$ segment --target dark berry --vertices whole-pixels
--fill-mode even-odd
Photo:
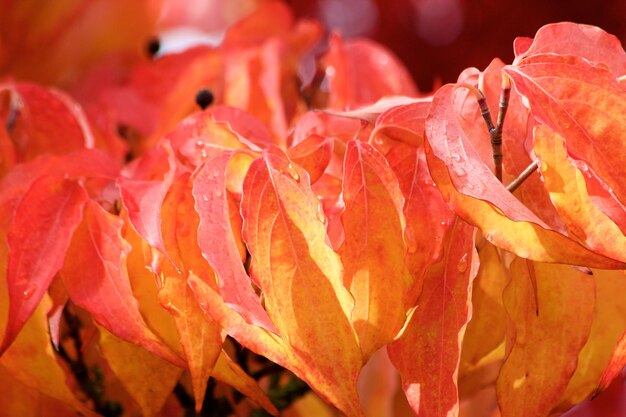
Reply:
[[[204,88],[198,91],[195,98],[196,104],[203,110],[205,109],[213,103],[214,99],[213,93],[208,89]]]
[[[149,40],[146,47],[148,53],[150,57],[155,57],[158,52],[159,52],[160,48],[160,41],[158,38],[154,37]]]

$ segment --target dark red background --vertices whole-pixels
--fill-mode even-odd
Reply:
[[[626,38],[626,0],[589,0],[577,1],[523,0],[509,1],[487,0],[284,0],[292,6],[299,17],[315,17],[329,26],[350,35],[368,36],[390,47],[410,69],[421,90],[429,91],[438,77],[443,83],[455,81],[457,76],[464,68],[472,66],[484,68],[495,56],[509,63],[513,58],[512,42],[518,36],[532,37],[542,25],[553,22],[570,21],[596,25],[617,36],[624,42]],[[444,45],[434,45],[418,35],[418,30],[427,31],[435,43],[444,41],[452,35],[460,20],[460,29],[455,39]],[[423,22],[419,24],[420,8]],[[330,11],[325,17],[323,9]]]

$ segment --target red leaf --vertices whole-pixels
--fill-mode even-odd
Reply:
[[[582,245],[551,229],[533,213],[516,199],[495,177],[481,158],[462,129],[457,116],[453,111],[454,85],[448,85],[441,88],[435,96],[426,124],[426,150],[429,167],[432,176],[445,198],[457,214],[478,227],[485,233],[486,238],[496,245],[526,258],[549,262],[559,262],[609,268],[619,267],[623,264],[585,249]]]
[[[344,41],[338,34],[332,34],[329,49],[323,60],[329,82],[329,97],[327,107],[334,109],[345,110],[373,103],[384,96],[391,95],[398,95],[415,96],[417,92],[414,82],[406,69],[393,53],[381,45],[366,39],[351,39]]]
[[[568,22],[562,22],[545,25],[539,29],[532,40],[528,39],[526,42],[532,42],[522,50],[517,39],[517,43],[515,63],[519,63],[525,59],[534,55],[550,53],[562,55],[574,55],[582,57],[594,64],[606,65],[616,77],[626,74],[626,55],[619,39],[614,36],[595,26],[579,24]]]
[[[161,207],[174,178],[176,170],[176,164],[175,157],[171,148],[167,142],[162,146],[156,148],[124,169],[122,176],[118,178],[117,183],[120,188],[122,201],[127,211],[131,224],[138,234],[150,244],[161,252],[166,253],[161,233]]]
[[[456,381],[460,357],[461,341],[465,327],[471,316],[470,309],[471,284],[478,270],[478,259],[474,246],[474,228],[457,218],[446,234],[442,259],[432,266],[425,277],[423,291],[418,301],[418,307],[412,315],[402,336],[388,347],[389,356],[401,376],[403,389],[414,412],[419,416],[444,417],[457,414],[459,405],[458,392]]]
[[[598,385],[598,391],[606,389],[610,384],[622,371],[626,365],[626,332],[624,332],[614,349],[610,360],[606,368],[601,377],[601,379]]]
[[[194,178],[193,192],[196,209],[200,216],[200,224],[198,228],[198,243],[203,255],[218,275],[220,287],[220,291],[225,302],[229,305],[250,323],[255,324],[271,331],[276,331],[274,326],[261,306],[259,298],[254,292],[250,278],[247,274],[240,257],[231,227],[226,188],[226,169],[233,155],[231,152],[223,152],[206,161]]]
[[[333,149],[333,140],[314,134],[313,134],[287,151],[289,158],[307,171],[310,177],[311,184],[315,183],[323,174],[331,160]]]
[[[87,200],[86,192],[82,187],[74,182],[50,176],[45,176],[34,182],[16,207],[14,217],[7,237],[9,249],[7,276],[10,300],[8,324],[0,350],[1,353],[10,345],[41,300],[56,273],[60,270],[74,230],[81,221],[83,207]]]
[[[77,103],[63,92],[28,83],[0,84],[0,93],[8,92],[12,98],[7,101],[10,108],[4,109],[0,106],[0,114],[8,114],[13,111],[15,120],[8,132],[14,147],[16,158],[18,162],[30,160],[39,155],[46,154],[62,154],[85,148],[92,148],[94,144],[94,139],[81,108]]]
[[[403,211],[406,219],[406,228],[404,234],[407,250],[405,261],[415,280],[421,281],[426,270],[441,255],[442,245],[447,228],[452,221],[454,215],[447,205],[429,174],[423,147],[417,148],[403,144],[398,144],[386,156],[390,166],[394,170],[405,198]]]
[[[503,70],[514,80],[516,90],[528,100],[531,111],[535,118],[562,136],[566,140],[568,152],[572,157],[586,161],[589,165],[612,190],[620,202],[626,202],[626,182],[622,181],[626,173],[626,140],[624,140],[624,126],[626,126],[626,92],[611,73],[602,68],[592,66],[588,61],[578,57],[545,54],[528,57],[515,66],[508,66]]]
[[[83,221],[76,230],[69,248],[61,274],[62,278],[71,300],[77,305],[90,312],[96,321],[119,338],[142,347],[178,366],[185,366],[184,362],[167,348],[161,340],[150,330],[139,312],[137,300],[133,296],[126,265],[126,259],[131,247],[121,236],[121,220],[105,211],[94,202],[88,201],[85,208]],[[88,273],[89,280],[84,279]]]

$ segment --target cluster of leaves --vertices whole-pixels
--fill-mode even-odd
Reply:
[[[616,38],[595,27],[565,23],[545,26],[533,38],[515,39],[515,61],[509,66],[496,59],[484,70],[466,69],[457,82],[420,96],[405,69],[387,49],[370,41],[329,35],[324,53],[315,53],[325,33],[315,21],[295,21],[284,3],[269,1],[229,28],[218,47],[203,46],[155,59],[105,59],[72,81],[55,77],[55,66],[30,67],[28,58],[12,60],[1,84],[0,239],[0,405],[12,415],[120,414],[180,415],[188,403],[198,411],[260,413],[228,387],[233,387],[272,415],[309,388],[348,417],[374,413],[367,387],[395,367],[410,409],[418,416],[472,415],[543,416],[558,414],[610,384],[626,363],[626,236],[626,90],[621,77],[626,74],[626,54]],[[503,120],[488,130],[483,120],[511,90],[501,140],[502,166],[491,153]],[[193,98],[200,88],[209,88],[216,104],[198,112]],[[67,91],[10,77],[41,79],[39,70]],[[530,175],[512,193],[508,186],[530,165]],[[392,398],[396,389],[390,382],[386,396]],[[13,6],[17,18],[29,12]]]

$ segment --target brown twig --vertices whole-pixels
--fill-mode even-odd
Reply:
[[[534,160],[526,169],[506,187],[508,191],[512,193],[538,168],[538,160]]]

